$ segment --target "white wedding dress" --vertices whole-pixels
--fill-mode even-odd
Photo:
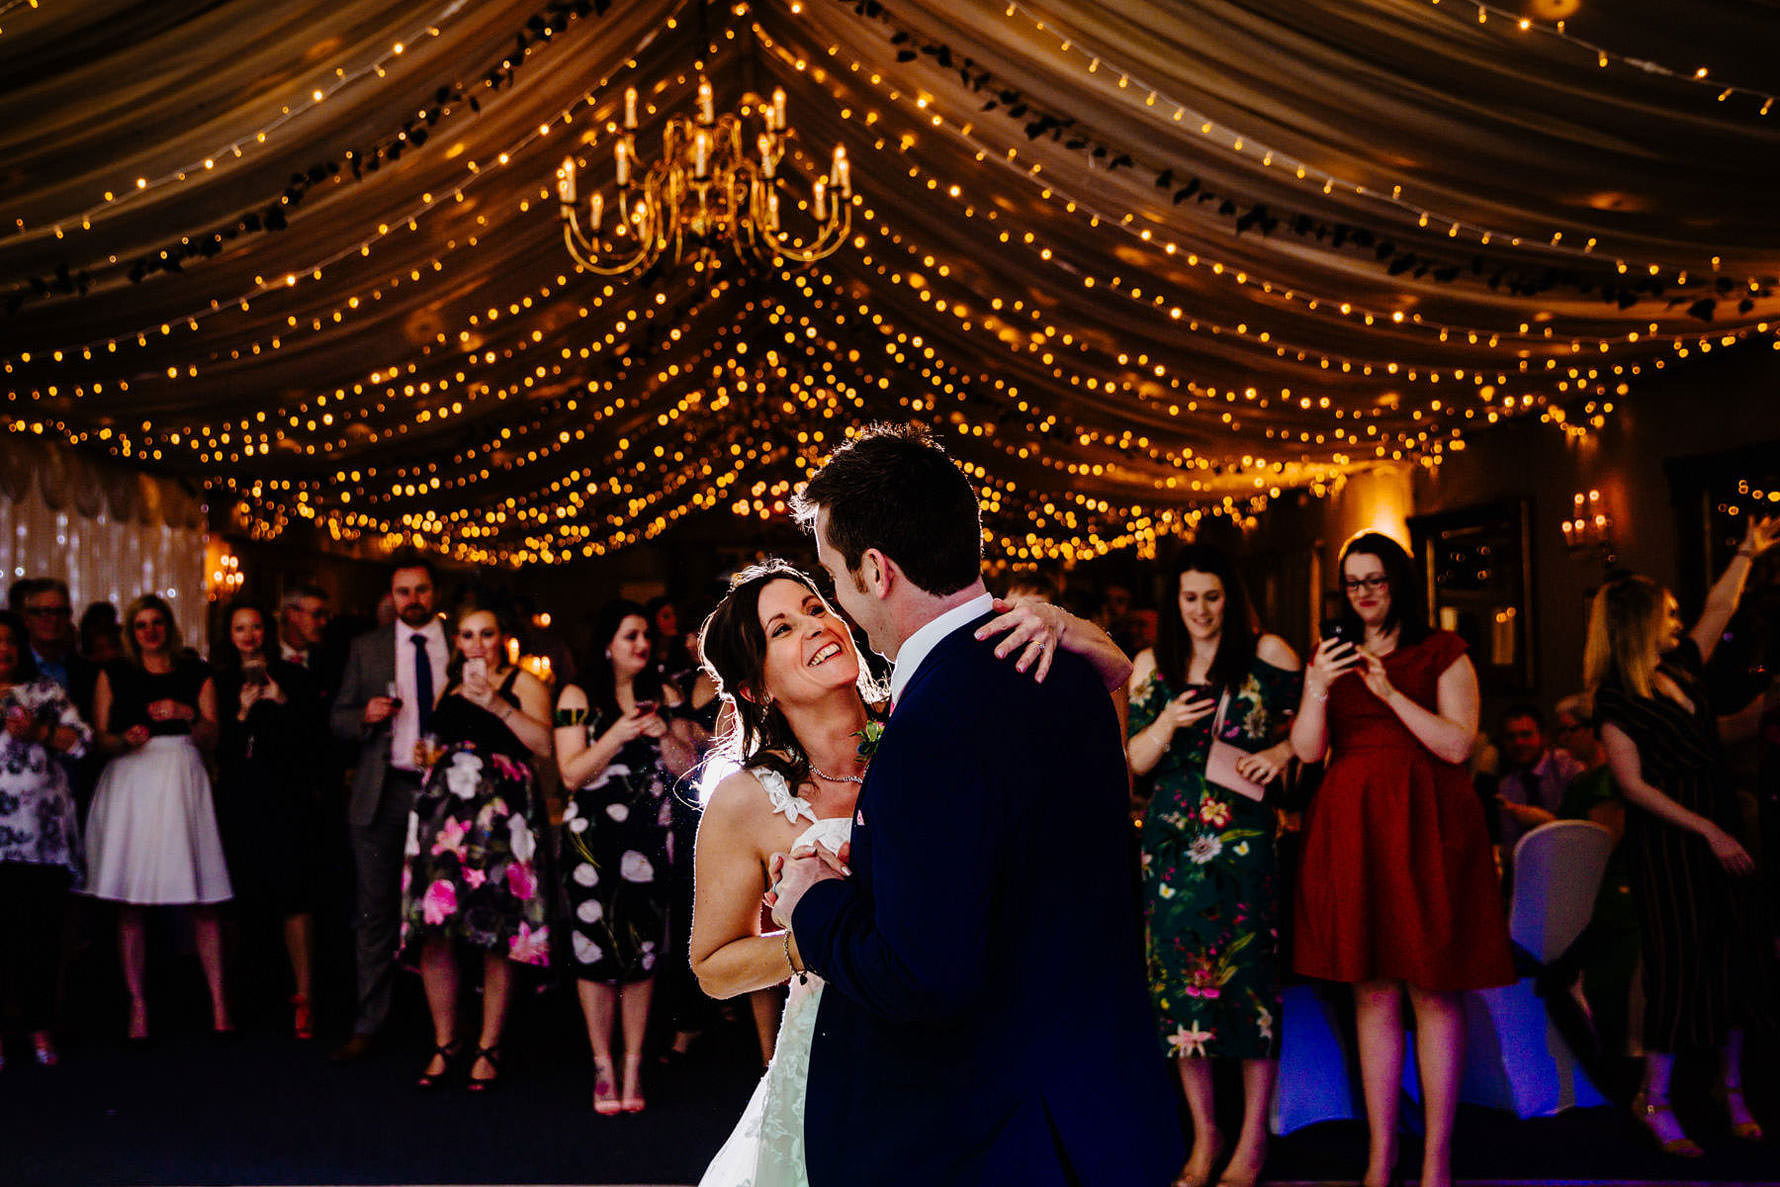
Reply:
[[[793,977],[772,1061],[751,1097],[739,1123],[702,1176],[699,1187],[809,1187],[804,1156],[804,1107],[810,1054],[823,983],[812,975],[805,981]],[[793,824],[801,819],[811,822],[792,847],[818,843],[836,853],[850,837],[851,817],[817,819],[809,803],[793,794],[783,777],[767,769],[749,768],[777,811]]]

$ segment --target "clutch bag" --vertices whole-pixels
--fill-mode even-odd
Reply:
[[[1256,783],[1237,772],[1237,761],[1249,753],[1221,739],[1222,729],[1230,695],[1227,690],[1221,695],[1218,712],[1213,725],[1211,742],[1207,760],[1206,777],[1209,782],[1226,790],[1258,802],[1265,797],[1265,785]]]

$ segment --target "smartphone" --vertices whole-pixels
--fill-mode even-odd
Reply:
[[[657,711],[658,703],[653,700],[638,700],[635,705],[636,712],[640,715],[648,715]]]
[[[264,660],[245,661],[242,666],[242,680],[244,684],[249,685],[263,686],[268,682],[267,671],[267,666]]]
[[[473,677],[486,684],[488,676],[488,669],[487,660],[480,658],[466,660],[463,669],[463,678],[466,683]]]
[[[1357,649],[1363,640],[1352,622],[1344,618],[1324,619],[1320,626],[1320,634],[1323,639],[1334,639],[1340,642],[1351,644]],[[1361,661],[1355,654],[1344,667],[1357,666]]]

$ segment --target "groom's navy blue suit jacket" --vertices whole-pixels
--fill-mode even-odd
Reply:
[[[853,830],[849,880],[818,883],[799,902],[792,922],[803,958],[828,984],[821,1000],[807,1086],[806,1157],[812,1187],[979,1185],[1161,1187],[1182,1165],[1182,1134],[1143,975],[1138,905],[1129,854],[1128,794],[1122,741],[1109,695],[1084,660],[1062,653],[1042,686],[972,637],[982,619],[947,636],[929,653],[903,691],[869,768]]]

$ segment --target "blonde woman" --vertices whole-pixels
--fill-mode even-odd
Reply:
[[[180,904],[192,908],[197,949],[211,996],[213,1029],[222,1035],[233,1031],[224,988],[224,966],[218,904],[234,897],[201,748],[213,748],[219,735],[215,691],[208,668],[184,652],[170,605],[153,594],[132,601],[124,616],[126,658],[99,675],[94,694],[94,723],[100,746],[113,757],[101,776],[89,813],[87,838],[88,894],[118,903],[120,959],[130,999],[129,1038],[135,1045],[148,1042],[149,1024],[145,992],[147,907]]]
[[[1741,1088],[1741,1049],[1744,1029],[1762,1003],[1757,937],[1752,925],[1754,861],[1734,834],[1739,815],[1720,747],[1722,733],[1743,732],[1749,713],[1719,720],[1708,702],[1703,669],[1735,608],[1752,559],[1776,542],[1780,521],[1752,519],[1739,552],[1711,591],[1699,621],[1684,634],[1674,595],[1643,576],[1625,575],[1604,585],[1592,605],[1584,660],[1612,776],[1628,805],[1625,843],[1642,927],[1645,1075],[1633,1112],[1667,1154],[1697,1159],[1703,1151],[1682,1129],[1670,1107],[1669,1084],[1675,1052],[1711,1047],[1719,1052],[1719,1094],[1737,1138],[1760,1141],[1761,1128],[1750,1115]]]

